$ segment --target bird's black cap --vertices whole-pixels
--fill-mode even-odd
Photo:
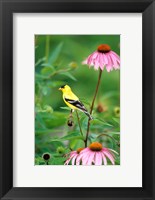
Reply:
[[[63,88],[67,85],[64,85],[59,88]]]

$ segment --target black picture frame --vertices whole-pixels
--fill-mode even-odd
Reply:
[[[64,199],[78,199],[82,200],[87,198],[90,199],[106,199],[110,200],[127,199],[141,199],[155,200],[155,146],[154,125],[153,120],[155,120],[154,114],[155,112],[155,94],[154,90],[155,82],[155,53],[154,49],[155,47],[155,4],[154,0],[88,0],[83,1],[77,0],[73,1],[69,0],[0,0],[0,159],[0,195],[1,199],[15,200],[16,199],[20,200],[30,199],[34,200],[57,199],[57,200]],[[69,12],[102,13],[114,12],[119,13],[142,13],[142,23],[143,27],[142,29],[143,39],[142,44],[143,48],[143,64],[142,68],[143,74],[143,104],[142,108],[143,112],[143,123],[142,127],[143,141],[143,187],[131,188],[87,188],[89,187],[81,188],[17,188],[13,187],[13,13],[50,13],[52,12],[61,12],[65,13]]]

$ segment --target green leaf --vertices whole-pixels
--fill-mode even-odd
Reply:
[[[70,148],[74,150],[77,150],[79,148],[83,148],[85,145],[84,141],[80,139],[81,140],[77,139],[74,139],[76,140],[72,140],[70,143]]]
[[[45,61],[46,58],[44,57],[40,59],[35,63],[35,67],[39,65],[40,64]]]
[[[36,122],[37,120],[40,126],[41,127],[43,128],[41,129],[46,129],[46,127],[44,121],[40,115],[38,113],[36,116]]]
[[[52,114],[48,113],[41,113],[44,120],[46,124],[46,128],[47,127],[50,129],[54,127],[58,127],[64,125],[66,122],[66,113],[60,112],[55,112],[55,110]]]
[[[53,133],[54,131],[54,129],[50,129],[42,128],[37,128],[36,126],[35,134],[37,135],[38,134],[42,134]]]
[[[109,134],[114,135],[120,135],[120,132],[109,132]]]
[[[119,96],[119,92],[117,91],[110,91],[112,92],[107,92],[107,93],[103,95],[102,100],[103,101],[106,99],[111,98],[115,96]]]
[[[55,62],[58,58],[62,48],[63,44],[64,43],[60,43],[51,53],[51,54],[49,58],[49,63],[51,64]]]
[[[97,134],[93,133],[92,133],[88,135],[88,139],[92,142],[96,141],[96,138],[99,136]]]
[[[47,86],[52,88],[56,87],[60,87],[60,86],[65,84],[65,82],[63,81],[53,81],[49,80],[51,81],[47,83]]]
[[[113,118],[114,121],[118,124],[120,124],[120,118]]]
[[[68,107],[59,107],[64,110],[70,110],[68,111],[72,110]]]
[[[63,157],[59,157],[55,158],[57,157],[52,157],[50,163],[49,161],[49,165],[63,165],[65,160],[67,159]]]
[[[102,119],[98,118],[94,118],[91,122],[92,124],[96,124],[96,122],[102,123],[103,124],[107,126],[113,127],[114,126],[110,124]]]
[[[41,74],[45,75],[49,75],[53,73],[53,69],[50,67],[45,67],[41,70]]]
[[[80,101],[85,104],[90,106],[92,104],[89,102],[87,102],[89,101],[84,98],[81,98],[80,96]]]
[[[47,87],[43,87],[42,90],[43,95],[46,96],[48,93],[48,88]]]
[[[62,75],[66,76],[75,81],[77,81],[77,80],[73,75],[68,72],[63,72],[59,74]]]
[[[36,79],[48,79],[48,76],[43,75],[36,73],[35,75]]]
[[[79,139],[84,140],[84,138],[85,137],[81,136],[80,132],[71,132],[71,133],[61,138],[57,139],[50,140],[53,141],[63,141],[75,139]]]

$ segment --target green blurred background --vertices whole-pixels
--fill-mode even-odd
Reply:
[[[84,146],[83,142],[78,134],[79,130],[76,119],[76,115],[74,113],[74,127],[68,127],[67,124],[69,112],[62,99],[62,94],[58,89],[61,85],[68,84],[72,89],[75,94],[76,94],[89,110],[95,90],[99,71],[95,71],[94,69],[82,64],[82,61],[97,49],[98,45],[103,44],[107,44],[111,46],[111,49],[120,55],[120,35],[36,35],[35,38],[35,156],[35,164],[46,164],[42,158],[42,155],[47,152],[51,155],[51,158],[49,164],[63,164],[65,159],[63,155],[67,152]],[[106,147],[112,148],[118,152],[120,145],[120,137],[119,132],[120,124],[119,120],[120,114],[119,106],[120,106],[120,70],[114,70],[109,73],[104,69],[98,95],[95,104],[93,115],[95,119],[91,126],[91,133],[89,137],[89,142],[98,140],[103,143]],[[86,132],[87,118],[83,113],[79,113],[83,131]],[[118,156],[116,164],[120,163]],[[67,134],[68,138],[64,139]],[[103,134],[98,138],[99,134]]]

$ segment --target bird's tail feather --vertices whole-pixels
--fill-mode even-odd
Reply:
[[[90,115],[91,114],[86,111],[83,112],[89,117],[89,120],[92,120],[94,118]]]

